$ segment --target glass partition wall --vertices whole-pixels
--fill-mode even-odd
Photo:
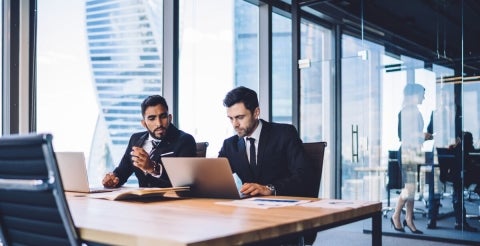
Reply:
[[[430,50],[430,56],[374,37],[364,38],[363,28],[352,33],[346,32],[342,35],[341,68],[341,187],[340,196],[344,199],[353,199],[382,201],[384,205],[385,224],[390,225],[390,219],[401,196],[399,191],[405,183],[412,183],[414,206],[413,215],[417,228],[428,234],[433,229],[443,227],[458,233],[460,240],[472,240],[470,223],[478,227],[479,201],[477,184],[480,185],[479,130],[479,87],[478,52],[466,35],[473,35],[463,21],[474,17],[472,12],[463,9],[463,4],[451,6],[448,14],[452,19],[446,20],[437,13],[437,32],[430,39],[437,42],[437,50]],[[462,24],[459,32],[450,29],[450,21]],[[413,97],[414,88],[420,88],[418,95]],[[389,226],[384,226],[385,233],[393,231]],[[415,111],[415,116],[407,116],[408,111]],[[403,36],[415,36],[404,32]],[[402,221],[405,215],[404,210],[401,215]]]
[[[437,47],[426,54],[394,42],[396,36],[409,36],[404,33],[387,34],[387,30],[382,30],[384,35],[364,35],[363,21],[354,32],[351,24],[329,12],[305,11],[301,22],[300,101],[294,103],[292,93],[292,62],[292,42],[291,17],[288,13],[290,1],[278,1],[286,4],[274,3],[278,9],[272,8],[272,34],[262,34],[258,28],[259,6],[251,1],[236,0],[224,1],[179,1],[179,51],[178,116],[179,127],[193,134],[197,140],[210,142],[207,156],[216,156],[223,139],[233,134],[222,105],[223,95],[234,86],[243,85],[259,90],[263,81],[259,81],[259,35],[272,35],[271,98],[270,102],[272,121],[291,123],[295,108],[300,112],[299,130],[303,141],[328,141],[321,188],[335,191],[319,193],[324,197],[380,201],[393,207],[399,196],[395,191],[386,188],[393,179],[390,168],[395,162],[414,164],[406,173],[415,180],[415,221],[426,234],[425,227],[432,217],[428,213],[429,209],[440,204],[436,226],[453,230],[452,209],[453,186],[440,180],[440,149],[452,150],[457,146],[461,150],[456,165],[462,167],[460,198],[466,209],[460,221],[470,223],[478,211],[478,176],[468,176],[466,159],[474,164],[471,173],[478,173],[480,141],[480,83],[477,44],[468,37],[477,33],[472,24],[476,19],[475,8],[444,6],[449,2],[444,0],[439,9],[448,10],[454,23],[462,23],[458,31],[442,18],[433,18],[438,31],[430,38]],[[83,151],[90,157],[90,173],[96,181],[116,164],[130,134],[141,129],[139,103],[148,94],[162,94],[164,84],[173,81],[163,81],[162,1],[69,1],[63,5],[68,12],[57,12],[58,2],[44,0],[38,6],[37,69],[37,131],[54,132],[56,150]],[[413,84],[424,87],[424,93],[415,106],[419,113],[415,121],[423,140],[414,150],[403,151],[405,133],[411,122],[399,120],[399,113],[406,104],[406,88]],[[465,132],[470,132],[474,149],[468,149]],[[458,237],[463,240],[468,236],[459,230]],[[392,232],[391,226],[384,226],[385,232]],[[387,219],[392,215],[391,210],[385,210]],[[410,32],[418,32],[414,25]],[[321,5],[332,1],[319,1]]]

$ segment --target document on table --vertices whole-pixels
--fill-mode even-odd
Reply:
[[[95,198],[111,200],[121,200],[136,199],[150,197],[162,197],[168,192],[173,192],[188,191],[190,187],[171,187],[167,188],[123,188],[117,191],[108,192],[104,193],[93,193],[86,195],[91,198]]]
[[[233,206],[254,208],[265,209],[278,207],[293,206],[308,203],[311,201],[309,200],[283,199],[279,198],[267,198],[257,197],[253,197],[251,198],[243,199],[239,200],[235,200],[224,202],[216,202],[216,204]]]
[[[369,202],[364,201],[356,200],[345,200],[327,199],[323,199],[321,200],[304,204],[301,204],[301,206],[308,207],[316,207],[323,208],[338,209],[351,208],[355,208],[360,207]]]

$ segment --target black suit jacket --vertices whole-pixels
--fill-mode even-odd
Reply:
[[[224,140],[223,145],[219,153],[219,157],[224,157],[228,158],[232,171],[240,177],[243,183],[258,183],[263,185],[272,184],[275,186],[277,195],[306,196],[313,194],[314,180],[313,167],[310,161],[306,157],[301,140],[294,126],[285,124],[271,123],[261,120],[263,125],[260,136],[260,141],[258,145],[257,162],[257,167],[253,168],[249,164],[246,152],[244,139],[236,135]]]
[[[130,139],[124,154],[118,167],[113,171],[119,179],[118,187],[123,185],[125,183],[132,173],[135,173],[140,187],[171,187],[171,183],[164,168],[162,173],[159,178],[154,177],[149,174],[145,175],[143,171],[133,165],[130,154],[133,146],[142,147],[144,143],[148,138],[149,133],[146,131],[133,134]],[[196,157],[196,143],[194,137],[180,130],[171,124],[168,129],[165,138],[155,150],[152,156],[152,160],[161,163],[161,154],[170,152],[174,152],[169,157],[175,156],[176,157]]]

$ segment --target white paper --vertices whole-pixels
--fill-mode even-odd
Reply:
[[[345,200],[327,199],[323,199],[321,200],[304,204],[301,204],[301,206],[308,207],[314,207],[323,208],[336,209],[353,208],[357,208],[362,206],[367,203],[369,203],[367,201],[351,200]]]
[[[253,197],[251,198],[239,200],[234,200],[226,202],[216,202],[216,204],[225,205],[244,207],[256,208],[265,209],[278,207],[293,206],[310,202],[310,200],[283,199],[279,198],[280,199],[274,198]]]

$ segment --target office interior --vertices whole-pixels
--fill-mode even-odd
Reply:
[[[168,101],[175,125],[194,136],[196,140],[209,142],[207,156],[215,158],[224,139],[234,134],[221,101],[228,90],[241,85],[257,90],[261,107],[261,119],[296,125],[303,142],[327,141],[328,145],[325,152],[320,197],[381,201],[387,206],[388,192],[393,205],[398,194],[387,190],[389,161],[401,145],[398,135],[398,113],[402,107],[404,87],[411,82],[425,87],[425,98],[419,106],[426,132],[431,119],[433,123],[433,139],[424,142],[421,151],[411,155],[426,164],[438,164],[437,148],[447,148],[463,137],[462,132],[472,132],[474,148],[480,149],[480,46],[480,28],[476,23],[480,18],[480,3],[473,0],[396,1],[392,0],[293,0],[271,1],[247,0],[146,0],[130,1],[75,0],[69,1],[2,0],[2,63],[1,120],[2,135],[35,132],[52,132],[55,150],[83,151],[87,154],[90,180],[99,183],[103,174],[117,165],[131,133],[142,130],[139,104],[149,94],[162,94]],[[434,167],[434,185],[428,184],[428,167],[420,167],[416,207],[427,210],[425,199],[431,186],[446,209],[451,202],[451,187],[439,180],[439,169]],[[479,198],[474,187],[465,185],[466,213],[479,215]],[[452,222],[441,227],[464,242],[480,242],[478,234],[454,230]],[[443,234],[422,228],[429,240],[445,240]],[[478,219],[467,217],[468,223],[480,229]],[[428,220],[419,214],[415,220]],[[383,224],[386,229],[390,220],[385,219]]]

